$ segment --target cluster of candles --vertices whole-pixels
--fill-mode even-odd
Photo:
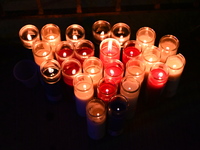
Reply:
[[[182,73],[185,65],[185,59],[183,55],[177,52],[179,45],[179,41],[174,35],[166,35],[161,38],[158,46],[154,46],[156,34],[152,28],[148,27],[143,27],[138,30],[136,34],[136,40],[130,40],[131,29],[126,23],[117,23],[111,27],[110,23],[104,20],[98,20],[92,25],[93,40],[99,47],[99,58],[95,56],[95,47],[92,41],[85,39],[85,31],[83,27],[77,24],[72,24],[66,28],[66,40],[62,41],[59,27],[54,24],[47,24],[41,28],[41,32],[33,25],[26,25],[21,28],[19,32],[19,36],[24,46],[28,49],[32,49],[35,63],[39,66],[42,79],[42,83],[46,88],[48,99],[52,101],[56,101],[63,98],[59,91],[61,78],[67,86],[73,89],[78,114],[87,118],[88,132],[89,136],[93,139],[101,139],[105,133],[105,125],[107,122],[107,127],[110,134],[114,136],[122,133],[125,120],[132,118],[136,109],[137,102],[140,91],[142,85],[145,85],[146,92],[145,94],[148,101],[154,103],[159,96],[164,92],[169,98],[175,95],[179,82]]]

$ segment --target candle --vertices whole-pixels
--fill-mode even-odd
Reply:
[[[122,47],[124,43],[130,39],[131,32],[130,28],[127,24],[123,23],[116,23],[111,29],[111,37],[119,41],[119,42]]]
[[[148,74],[150,70],[150,69],[152,66],[153,65],[158,62],[160,61],[161,53],[160,49],[158,47],[154,46],[148,46],[150,47],[146,47],[142,53],[141,58],[144,62],[146,67],[145,72],[146,72],[146,76],[148,76]]]
[[[130,75],[137,79],[140,83],[141,85],[144,79],[145,73],[145,67],[146,67],[144,63],[144,62],[139,59],[132,59],[128,61],[126,65],[125,76],[129,76]]]
[[[156,35],[155,31],[151,28],[149,27],[143,27],[139,29],[136,34],[136,39],[137,43],[136,47],[142,51],[147,47],[150,46],[154,45],[155,41]]]
[[[169,76],[168,81],[165,88],[165,94],[167,97],[171,97],[175,95],[176,94],[176,90],[177,90],[181,75],[183,71],[186,61],[185,62],[185,58],[182,54],[178,53],[180,54],[170,56],[168,57],[165,64],[168,66],[169,70]]]
[[[85,40],[78,40],[80,41],[76,42],[75,47],[75,55],[76,59],[78,59],[81,63],[82,64],[85,59],[90,57],[93,56],[94,56],[95,47],[94,46],[92,42],[88,40],[84,39]]]
[[[74,55],[74,47],[73,43],[72,43],[69,41],[61,41],[56,47],[55,52],[55,56],[57,60],[61,65],[62,63],[62,62],[68,58],[72,58]]]
[[[67,41],[71,41],[71,42],[75,43],[80,40],[85,38],[85,31],[83,27],[77,24],[73,24],[69,26],[66,28],[66,34],[65,32],[66,38]]]
[[[115,59],[120,59],[120,55],[121,47],[119,42],[115,39],[111,38],[106,38],[108,39],[104,39],[100,44],[100,58],[104,65],[105,67],[109,62],[110,60]]]
[[[61,72],[60,65],[56,60],[52,59],[51,60],[47,60],[42,63],[40,67],[40,72],[42,76],[42,84],[44,87],[46,93],[47,99],[54,102],[58,101],[62,99],[62,96],[60,82],[59,83],[61,76]]]
[[[123,63],[119,60],[114,59],[112,60],[111,60],[109,64],[108,63],[104,70],[104,75],[105,77],[109,77],[113,80],[118,84],[120,83],[124,73],[124,67]]]
[[[165,62],[168,56],[175,55],[177,52],[179,45],[179,41],[175,36],[171,35],[166,35],[162,37],[159,42],[159,47],[162,51],[161,56],[161,62]]]
[[[32,52],[33,52],[34,59],[36,63],[36,64],[40,66],[42,62],[49,59],[53,59],[53,56],[51,48],[49,43],[44,41],[36,41],[33,46]]]
[[[120,94],[125,96],[128,100],[129,104],[127,116],[129,120],[130,119],[134,116],[134,111],[135,113],[138,98],[140,91],[140,82],[136,80],[133,76],[127,76],[123,78],[120,85]]]
[[[92,27],[93,38],[95,42],[95,43],[100,44],[102,40],[103,40],[110,37],[110,30],[111,28],[110,23],[104,20],[99,20],[95,22],[94,23]]]
[[[86,117],[86,104],[92,99],[94,94],[94,90],[91,77],[87,74],[83,73],[81,73],[75,76],[73,81],[74,91],[76,103],[76,108],[79,115],[84,117],[85,115]]]
[[[28,49],[32,49],[33,43],[39,40],[40,40],[39,31],[37,27],[33,25],[29,24],[24,26],[20,29],[19,34],[19,36],[22,43],[24,47]]]
[[[95,140],[98,140],[104,137],[105,133],[106,115],[106,106],[104,102],[101,99],[95,98],[94,99],[89,101],[86,107],[87,121],[87,128],[89,137]]]
[[[129,59],[130,60],[132,58],[139,57],[141,54],[141,50],[140,50],[135,47],[136,43],[136,41],[134,40],[128,40],[128,41],[124,43],[123,50],[122,61],[124,64],[125,66]]]
[[[92,56],[84,60],[83,65],[83,71],[84,73],[88,73],[91,77],[93,82],[95,95],[96,95],[97,91],[96,92],[97,88],[97,85],[100,79],[102,78],[103,74],[103,65],[102,61],[99,58]]]
[[[148,76],[147,83],[146,91],[147,93],[147,99],[150,100],[151,100],[152,104],[155,103],[155,102],[159,97],[161,95],[166,83],[168,79],[168,68],[164,63],[160,62],[158,63],[157,63],[152,66]]]
[[[111,78],[103,77],[99,82],[97,86],[97,97],[101,99],[105,102],[107,103],[111,97],[117,94],[118,85],[117,87],[117,85]]]
[[[55,51],[55,48],[57,44],[61,41],[61,37],[60,30],[58,26],[54,24],[47,24],[43,26],[41,30],[41,37],[43,41],[49,42],[52,48],[53,52]]]
[[[73,58],[69,58],[64,61],[63,62],[61,66],[62,71],[63,79],[66,84],[70,86],[73,86],[73,80],[76,75],[82,72],[82,68],[81,64],[77,59]]]
[[[109,100],[108,107],[108,131],[111,136],[117,136],[123,133],[125,121],[127,113],[128,105],[128,101],[126,97],[122,95],[118,94],[114,96]]]

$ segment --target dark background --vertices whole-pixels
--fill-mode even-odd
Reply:
[[[68,14],[54,16],[50,15],[26,15],[26,11],[14,10],[8,7],[1,17],[0,24],[0,83],[1,87],[0,94],[0,150],[41,150],[55,150],[100,149],[98,150],[117,149],[131,150],[154,149],[165,150],[184,149],[188,150],[195,149],[199,149],[199,139],[200,91],[199,63],[200,37],[200,19],[199,6],[193,7],[190,1],[179,5],[179,1],[170,7],[163,5],[170,9],[161,8],[156,10],[153,3],[151,8],[144,10],[145,6],[137,1],[142,10],[136,10],[126,11],[125,4],[121,12],[108,12],[101,10],[101,13],[87,13],[77,14],[72,11]],[[186,65],[176,94],[173,98],[167,99],[162,99],[153,107],[147,107],[144,102],[143,95],[139,97],[137,110],[135,116],[132,120],[127,121],[124,132],[121,136],[113,137],[107,134],[102,140],[96,141],[90,139],[87,134],[86,120],[77,114],[74,100],[70,96],[70,92],[63,87],[64,99],[60,102],[56,104],[51,103],[46,99],[44,90],[40,83],[37,87],[30,89],[27,88],[14,78],[13,73],[13,68],[16,63],[23,59],[33,59],[31,50],[24,48],[19,40],[18,33],[21,27],[27,24],[32,24],[38,27],[39,31],[46,23],[53,23],[59,26],[61,30],[62,40],[65,40],[65,29],[70,25],[76,23],[82,25],[86,32],[86,39],[93,41],[91,29],[93,23],[100,19],[109,21],[112,25],[119,22],[127,23],[131,28],[131,39],[135,39],[136,32],[140,27],[147,26],[153,28],[156,33],[156,41],[155,45],[158,45],[159,39],[166,34],[171,34],[176,36],[181,43],[177,53],[182,53],[186,59]],[[51,0],[43,7],[50,5]],[[98,46],[96,46],[96,54],[98,54]],[[109,1],[109,8],[113,1]],[[20,8],[25,5],[16,5]],[[75,5],[71,5],[70,10]]]

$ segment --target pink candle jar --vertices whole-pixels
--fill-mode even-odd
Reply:
[[[125,42],[123,48],[122,61],[124,64],[125,66],[126,64],[129,60],[133,58],[138,57],[141,55],[141,50],[140,50],[134,46],[136,46],[136,41],[134,40],[127,40],[129,41]]]
[[[62,71],[63,79],[66,84],[70,86],[73,86],[73,80],[76,75],[82,72],[82,68],[81,64],[77,59],[73,58],[69,58],[64,61],[63,62],[61,66]]]
[[[107,103],[111,97],[117,94],[118,86],[111,78],[107,77],[103,77],[99,82],[97,86],[97,97],[101,99],[105,102]]]
[[[148,76],[147,82],[147,86],[146,89],[147,95],[146,95],[148,100],[150,100],[153,104],[157,99],[158,101],[158,99],[162,93],[163,90],[168,80],[168,69],[167,65],[163,64],[165,63],[159,62],[157,63],[152,66]]]
[[[68,41],[61,41],[56,47],[55,52],[55,56],[57,60],[61,65],[62,63],[62,62],[68,58],[72,58],[74,55],[74,46],[72,42]]]
[[[105,67],[108,64],[111,59],[120,59],[120,54],[121,48],[120,44],[116,39],[112,38],[106,38],[108,39],[104,39],[100,44],[100,58],[102,61]]]
[[[95,49],[94,45],[91,41],[84,39],[83,40],[79,40],[79,41],[75,43],[75,55],[76,59],[78,59],[81,63],[82,64],[85,59],[90,57],[95,55],[94,54]]]
[[[120,60],[115,59],[111,60],[109,64],[108,63],[104,70],[104,76],[107,77],[111,78],[113,80],[118,84],[120,83],[122,78],[123,78],[124,72],[124,65]]]

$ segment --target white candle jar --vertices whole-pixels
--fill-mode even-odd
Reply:
[[[36,26],[29,24],[24,26],[20,29],[19,34],[19,36],[22,43],[24,47],[28,49],[32,49],[33,43],[40,40],[40,37],[38,28]]]
[[[180,80],[181,76],[185,66],[186,61],[184,56],[183,55],[179,53],[180,54],[170,56],[168,57],[165,64],[168,66],[169,70],[169,74],[168,81],[165,88],[165,92],[164,92],[166,97],[173,97],[176,93]]]
[[[152,28],[148,27],[143,27],[139,29],[136,34],[136,39],[137,43],[136,47],[142,51],[148,46],[150,46],[154,45],[156,37],[156,33],[155,32]]]
[[[110,37],[110,33],[111,27],[110,23],[104,20],[99,20],[95,22],[94,23],[92,27],[92,30],[93,38],[96,44],[100,44],[102,40],[103,40]]]
[[[32,52],[33,52],[34,59],[36,63],[36,64],[40,66],[41,65],[43,61],[50,59],[53,59],[54,58],[51,47],[49,43],[44,41],[36,41],[33,46]]]
[[[89,74],[83,73],[81,73],[75,76],[73,81],[74,91],[76,101],[76,105],[77,111],[79,115],[84,117],[86,114],[86,104],[92,99],[93,99],[94,94],[94,90],[93,86],[92,79]]]
[[[52,49],[54,53],[55,49],[56,46],[61,40],[60,28],[56,25],[54,24],[47,24],[43,26],[41,30],[41,37],[43,41],[49,42],[52,48]]]
[[[105,103],[101,99],[95,98],[91,100],[87,103],[86,109],[87,119],[87,129],[89,137],[95,140],[98,140],[104,137],[106,130],[105,132],[106,120],[106,112],[107,112]]]
[[[122,47],[124,43],[130,39],[131,31],[130,27],[126,24],[124,23],[120,23],[122,22],[118,23],[117,23],[114,25],[113,26],[111,29],[111,37],[119,41],[119,42]]]
[[[65,34],[67,42],[68,40],[74,43],[76,43],[76,42],[85,38],[85,32],[84,28],[80,25],[76,24],[73,24],[69,26],[66,28],[66,30]]]
[[[162,50],[161,55],[161,62],[165,62],[168,56],[175,55],[177,52],[179,45],[179,40],[177,39],[178,38],[172,35],[166,35],[162,37],[159,42],[159,48]]]

